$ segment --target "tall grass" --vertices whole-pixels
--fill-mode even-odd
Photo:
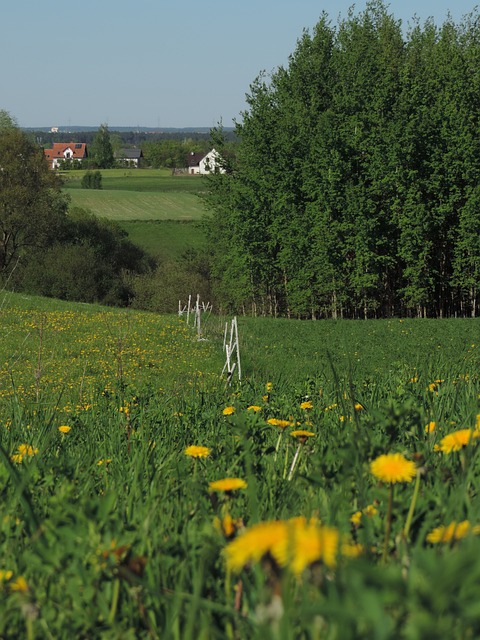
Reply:
[[[445,545],[429,543],[426,535],[439,525],[468,520],[471,525],[480,524],[477,439],[448,454],[434,449],[451,430],[475,427],[479,409],[478,348],[480,334],[478,321],[292,322],[239,318],[243,381],[230,387],[221,379],[223,319],[206,317],[204,342],[181,319],[10,296],[2,306],[0,474],[3,498],[0,525],[0,636],[7,638],[343,638],[376,638],[477,637],[480,631],[478,537],[471,534]],[[317,532],[328,526],[361,555],[307,563],[300,576],[288,569],[289,544],[284,567],[267,553],[255,560],[255,548],[244,568],[227,570],[225,551],[232,539],[241,540],[256,524],[302,516]],[[371,475],[369,463],[381,454],[396,451],[415,461],[420,475],[418,495],[412,512],[413,482],[395,486],[388,550],[382,563],[390,487]],[[230,492],[212,491],[208,483],[223,478],[245,479],[247,487]],[[188,445],[208,446],[211,454],[200,459],[184,455]],[[314,434],[303,442],[291,434],[300,428]],[[409,535],[403,534],[410,511]]]

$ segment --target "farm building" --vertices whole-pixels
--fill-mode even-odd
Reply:
[[[191,152],[187,157],[187,168],[189,174],[205,174],[219,172],[223,174],[224,170],[221,166],[219,153],[214,149],[207,153],[208,154]]]
[[[124,166],[133,167],[139,167],[144,156],[141,149],[137,149],[120,149],[114,153],[116,161]]]
[[[44,149],[44,155],[51,169],[56,169],[60,167],[62,162],[80,162],[88,156],[86,143],[77,143],[73,142],[67,143],[62,142],[60,143],[53,143],[53,147],[50,149]]]

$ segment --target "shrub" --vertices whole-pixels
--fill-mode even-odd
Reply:
[[[101,171],[98,170],[94,171],[86,171],[81,181],[81,187],[85,189],[102,189],[102,176]]]

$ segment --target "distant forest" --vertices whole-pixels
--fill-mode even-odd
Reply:
[[[128,130],[121,128],[109,130],[113,140],[117,140],[127,147],[139,147],[144,143],[160,142],[168,140],[179,141],[190,139],[197,141],[210,141],[210,129],[192,128],[172,129],[161,131],[154,129],[136,129]],[[40,146],[49,147],[55,142],[83,142],[90,145],[97,134],[98,129],[84,130],[80,127],[71,127],[68,131],[64,130],[54,133],[47,129],[27,128],[23,129],[26,134]],[[233,141],[236,137],[233,129],[226,129],[225,134],[227,139]]]

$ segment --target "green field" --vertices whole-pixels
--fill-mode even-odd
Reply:
[[[167,259],[175,259],[189,249],[202,249],[205,245],[205,236],[201,225],[196,222],[182,222],[169,220],[161,221],[120,221],[120,225],[129,235],[130,240],[142,248],[154,257],[162,260]]]
[[[198,249],[205,243],[204,235],[198,225],[193,223],[199,221],[205,214],[205,208],[198,194],[204,189],[204,182],[200,176],[172,176],[169,170],[134,170],[114,169],[102,171],[102,190],[81,189],[81,180],[85,171],[72,171],[61,174],[65,182],[64,190],[71,198],[71,207],[75,206],[88,209],[98,216],[116,221],[129,233],[130,239],[156,258],[163,259],[176,259],[188,249]]]
[[[480,537],[480,377],[480,324],[479,320],[296,321],[238,317],[242,383],[235,376],[230,387],[222,377],[225,317],[203,316],[203,339],[181,318],[4,294],[0,311],[3,341],[0,350],[0,472],[2,496],[0,527],[0,632],[2,638],[200,639],[372,639],[475,638],[480,636]]]
[[[90,209],[95,215],[117,221],[134,220],[199,220],[204,213],[204,208],[202,203],[196,195],[188,192],[148,192],[120,190],[82,190],[68,190],[71,197],[71,205]]]

